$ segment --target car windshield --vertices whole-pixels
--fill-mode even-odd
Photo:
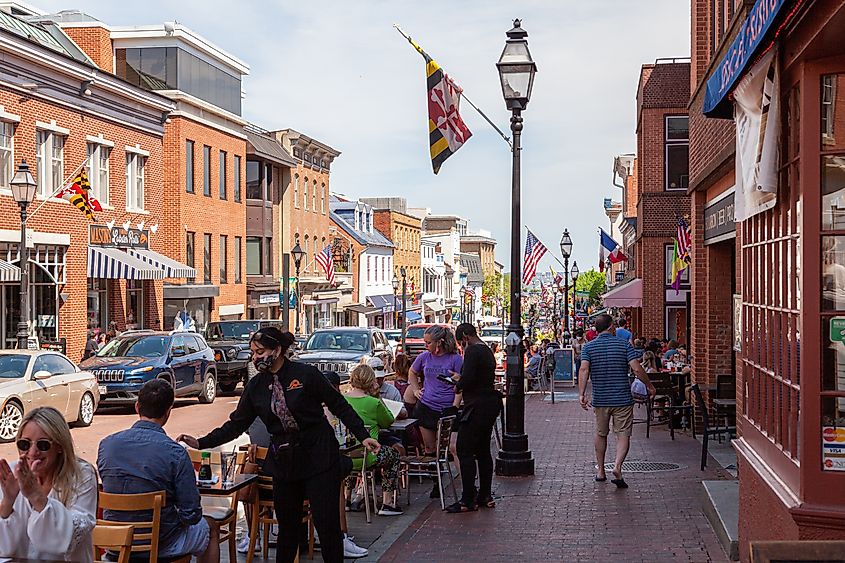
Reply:
[[[406,339],[422,339],[424,334],[427,327],[412,327],[406,330]]]
[[[124,336],[116,338],[111,341],[101,350],[97,354],[98,357],[144,357],[148,358],[164,356],[167,352],[169,343],[169,337],[164,335],[135,335],[131,336]]]
[[[25,374],[29,360],[29,356],[18,354],[14,354],[12,355],[0,355],[0,379],[10,379],[22,377]]]
[[[252,333],[257,331],[259,327],[259,321],[236,321],[238,322],[210,323],[206,331],[206,341],[231,340],[240,340],[247,341]]]
[[[489,328],[483,328],[481,336],[501,336],[505,330],[500,327],[491,327]]]
[[[385,337],[389,339],[396,340],[397,340],[401,338],[401,330],[385,330],[384,333]]]
[[[369,333],[364,331],[321,331],[311,335],[305,346],[305,350],[309,351],[318,350],[367,351],[370,349],[369,342]]]

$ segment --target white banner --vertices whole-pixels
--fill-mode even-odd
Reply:
[[[773,48],[752,68],[734,90],[736,134],[736,176],[735,221],[740,222],[774,206],[777,198],[780,124],[779,94],[779,77],[776,52]]]

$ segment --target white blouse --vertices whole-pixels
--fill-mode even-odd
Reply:
[[[28,500],[21,493],[16,498],[11,515],[5,519],[0,518],[0,556],[71,561],[89,563],[93,562],[92,531],[96,523],[96,514],[98,497],[96,471],[88,462],[80,461],[81,477],[67,507],[62,504],[54,489],[49,492],[46,507],[39,513],[33,510]]]

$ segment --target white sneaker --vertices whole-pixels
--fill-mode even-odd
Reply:
[[[381,508],[378,512],[378,515],[383,516],[395,516],[402,515],[403,511],[399,507],[386,504],[383,504]]]
[[[236,546],[237,551],[242,554],[246,554],[248,552],[250,539],[249,535],[245,533],[238,542]],[[261,548],[260,535],[256,541],[256,544],[254,550],[255,552],[259,552]]]
[[[356,545],[353,541],[348,538],[344,538],[343,542],[344,550],[344,558],[357,558],[366,557],[368,554],[368,550]]]

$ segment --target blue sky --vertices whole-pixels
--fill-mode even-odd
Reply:
[[[688,0],[575,0],[508,2],[497,0],[444,1],[241,1],[151,0],[130,3],[99,0],[37,0],[30,3],[45,10],[80,9],[110,25],[142,25],[177,20],[249,64],[252,70],[245,80],[244,117],[266,129],[292,127],[343,152],[332,167],[331,188],[350,197],[401,195],[413,206],[431,208],[434,213],[462,215],[471,221],[471,229],[489,229],[498,240],[497,259],[509,268],[511,155],[505,141],[465,103],[461,112],[474,136],[433,175],[428,157],[424,66],[422,59],[391,26],[399,23],[464,89],[468,97],[505,131],[511,117],[504,106],[495,65],[514,17],[521,18],[538,71],[531,102],[524,113],[522,195],[523,221],[556,255],[562,230],[568,227],[574,243],[573,254],[582,271],[596,266],[598,251],[597,227],[608,224],[602,206],[603,197],[621,198],[621,192],[610,183],[613,156],[635,151],[636,89],[641,65],[663,57],[688,57],[690,28]]]

